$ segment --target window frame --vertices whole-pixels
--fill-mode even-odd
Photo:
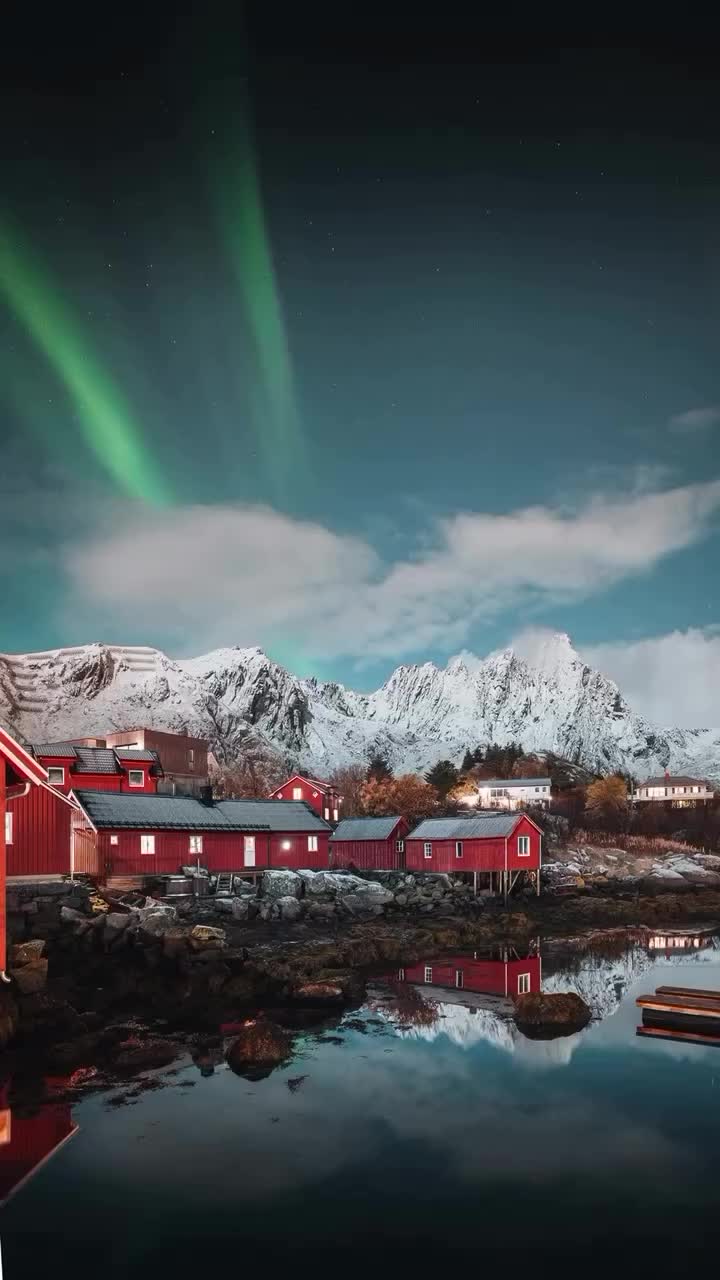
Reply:
[[[517,995],[531,994],[531,974],[528,972],[517,975]]]
[[[155,856],[156,851],[155,840],[155,833],[141,833],[140,842],[140,850],[141,856]],[[152,847],[143,847],[148,844]]]
[[[455,859],[463,859],[463,840],[455,840]]]
[[[6,846],[14,844],[14,813],[11,809],[6,809],[4,823],[4,838]]]
[[[109,836],[109,843],[111,847],[119,846],[119,838],[118,834],[112,833]]]
[[[400,854],[405,852],[405,840],[401,838],[397,838],[395,842],[395,849],[396,853]]]
[[[529,835],[521,835],[517,837],[517,857],[530,857],[531,853],[531,841]]]
[[[299,787],[292,787],[292,797],[293,801],[302,801],[303,795],[303,790],[301,786]]]
[[[460,990],[464,989],[464,971],[461,969],[455,969],[455,987]]]
[[[309,852],[318,852],[319,848],[318,835],[309,834],[307,840],[308,838],[308,843],[307,847]]]
[[[432,841],[424,841],[424,858],[428,860],[432,859]]]
[[[432,966],[424,966],[424,982],[428,983],[432,983],[433,979],[433,970]]]
[[[145,783],[145,773],[143,769],[133,768],[135,769],[128,769],[128,785],[136,789],[144,787]],[[140,781],[133,781],[133,775],[139,776]]]
[[[54,786],[61,786],[65,785],[65,767],[63,766],[52,765],[47,767],[48,781],[49,785]],[[51,776],[54,773],[60,773],[60,778],[53,780]]]
[[[189,834],[189,854],[199,856],[203,854],[203,834]],[[194,848],[193,844],[199,846]]]

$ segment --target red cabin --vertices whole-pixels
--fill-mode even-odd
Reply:
[[[462,954],[399,969],[395,976],[397,981],[418,985],[425,985],[447,989],[464,990],[472,993],[512,998],[522,994],[541,992],[541,960],[538,954],[518,957],[516,953],[505,950],[498,954],[483,955],[477,952],[472,955]]]
[[[71,852],[71,820],[75,805],[69,797],[45,783],[41,783],[22,798],[8,799],[6,823],[7,875],[11,877],[68,875],[72,873]]]
[[[487,878],[485,884],[492,890],[510,892],[521,877],[536,887],[538,894],[542,854],[542,831],[524,812],[489,814],[469,817],[426,819],[411,832],[406,841],[406,869],[420,872],[465,872],[480,873]]]
[[[282,785],[271,792],[269,798],[279,800],[301,801],[309,804],[326,822],[338,822],[342,798],[331,783],[308,777],[304,775],[296,774],[286,780]]]
[[[7,837],[13,821],[8,810],[8,802],[25,799],[31,790],[46,783],[46,774],[42,766],[19,745],[7,732],[0,728],[0,971],[4,973],[6,966],[6,887],[7,865]]]
[[[79,809],[73,820],[73,855],[75,870],[105,879],[175,874],[181,866],[199,862],[211,871],[244,871],[269,868],[328,869],[330,828],[306,803],[269,800],[212,800],[207,797],[121,794],[88,790],[73,793]]]
[[[78,743],[62,742],[37,745],[32,749],[46,770],[51,785],[66,794],[75,788],[111,791],[155,793],[162,770],[157,752],[139,746],[110,748],[100,745],[89,746]]]
[[[331,864],[337,868],[355,867],[359,870],[402,870],[405,865],[405,840],[409,827],[405,819],[399,816],[383,817],[363,817],[342,820],[330,838]]]

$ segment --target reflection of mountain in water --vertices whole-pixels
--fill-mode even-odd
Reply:
[[[438,1000],[436,1004],[438,1019],[432,1026],[410,1027],[395,1026],[396,1034],[403,1038],[433,1041],[443,1036],[458,1047],[467,1048],[480,1042],[488,1043],[505,1052],[510,1053],[532,1066],[546,1066],[563,1065],[570,1061],[571,1056],[581,1037],[581,1033],[550,1040],[528,1040],[517,1028],[512,1019],[512,1005],[504,1000],[498,1002],[495,1008],[477,1007],[469,1004]]]

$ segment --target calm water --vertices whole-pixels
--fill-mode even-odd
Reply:
[[[714,1261],[720,1234],[720,1048],[639,1039],[635,995],[664,983],[720,988],[720,948],[707,937],[690,955],[654,955],[648,941],[612,943],[577,956],[544,945],[541,968],[516,958],[456,957],[392,975],[372,988],[366,1007],[336,1031],[302,1039],[293,1063],[252,1084],[220,1065],[209,1076],[185,1059],[163,1089],[142,1095],[133,1106],[109,1106],[109,1095],[93,1095],[53,1114],[58,1138],[78,1127],[13,1195],[0,1214],[5,1280],[30,1280],[60,1267],[75,1276],[186,1276],[250,1265],[278,1275],[294,1262],[317,1273],[394,1272],[403,1265],[422,1275],[453,1263],[501,1263],[506,1274],[527,1274],[527,1267],[612,1261],[633,1273],[675,1274],[691,1260]],[[506,1019],[503,1000],[470,988],[481,983],[502,995],[505,973],[512,987],[527,971],[548,990],[575,988],[590,1001],[598,1020],[578,1036],[543,1042],[525,1040]]]

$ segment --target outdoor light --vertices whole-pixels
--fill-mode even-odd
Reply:
[[[291,847],[291,841],[287,840],[286,840],[282,842],[282,846],[283,850],[289,850]]]

